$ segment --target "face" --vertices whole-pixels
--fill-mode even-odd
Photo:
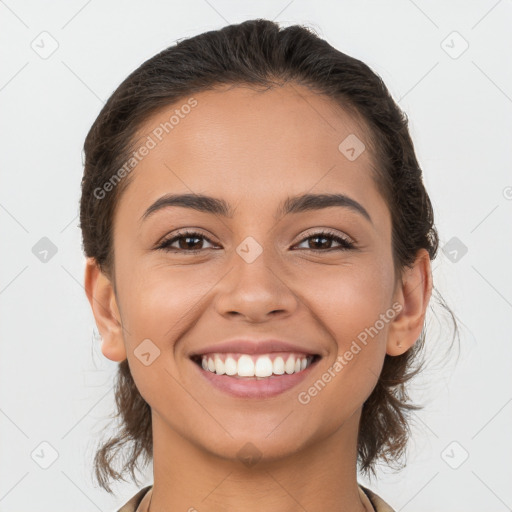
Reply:
[[[345,424],[356,425],[362,405],[372,391],[382,367],[397,299],[392,254],[390,212],[372,177],[372,161],[365,133],[352,117],[332,102],[299,86],[286,86],[262,93],[243,86],[194,94],[197,105],[163,136],[134,169],[131,182],[120,198],[114,217],[114,252],[116,305],[124,336],[113,343],[122,344],[138,389],[153,410],[154,426],[162,436],[171,431],[204,451],[234,458],[242,445],[249,440],[267,457],[285,456],[327,438]],[[190,357],[238,338],[256,345],[263,340],[280,340],[296,346],[292,350],[278,345],[265,347],[273,370],[277,352],[285,363],[290,353],[314,355],[313,363],[301,372],[251,380],[258,385],[236,388],[237,376],[215,375]],[[182,202],[149,208],[165,195],[194,194],[215,198],[227,211],[207,211]],[[143,140],[172,116],[182,103],[158,112],[141,127],[139,134]],[[355,160],[339,150],[340,143],[354,134],[367,148]],[[307,194],[345,196],[345,200],[297,202],[289,212],[284,201]],[[235,361],[249,349],[228,348]],[[221,351],[219,359],[226,364],[226,354]],[[146,352],[146,364],[141,363],[141,352]],[[269,366],[265,357],[260,369]]]

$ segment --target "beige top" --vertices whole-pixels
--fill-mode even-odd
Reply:
[[[135,495],[123,506],[117,512],[147,512],[149,504],[151,498],[152,486],[148,486],[140,490],[140,491]],[[360,485],[359,486],[359,490],[362,502],[363,502],[368,512],[394,512],[394,510],[377,495],[368,489]]]

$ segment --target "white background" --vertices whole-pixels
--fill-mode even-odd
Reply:
[[[92,450],[114,407],[112,384],[117,365],[103,357],[94,334],[94,321],[82,287],[84,266],[78,217],[83,141],[106,98],[134,68],[178,39],[255,17],[274,19],[284,25],[307,24],[338,49],[367,63],[380,75],[410,119],[410,129],[434,208],[442,246],[455,236],[468,250],[456,263],[441,250],[434,264],[434,282],[461,322],[460,348],[445,354],[450,332],[441,308],[432,303],[439,316],[430,316],[431,333],[439,332],[429,344],[429,369],[416,383],[414,397],[426,406],[415,414],[407,468],[399,473],[381,472],[371,486],[398,511],[437,512],[501,512],[512,508],[512,384],[511,377],[512,345],[509,324],[512,312],[511,245],[512,182],[511,163],[512,107],[512,3],[508,0],[434,2],[405,0],[385,2],[351,1],[245,1],[211,0],[131,2],[90,0],[44,2],[7,0],[0,2],[0,43],[1,165],[0,210],[2,261],[0,268],[1,353],[0,362],[0,511],[114,511],[139,489],[134,483],[115,486],[117,497],[108,495],[92,481]],[[48,237],[58,250],[45,264],[31,250],[42,237]],[[59,454],[49,469],[42,469],[31,456],[34,450],[48,458],[52,450],[41,442],[48,442]],[[30,45],[52,44],[44,30],[59,44],[55,52],[44,60]],[[151,483],[150,467],[143,482]],[[470,46],[460,56],[465,40]]]

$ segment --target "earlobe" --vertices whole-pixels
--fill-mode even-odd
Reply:
[[[113,361],[121,362],[126,359],[126,351],[123,336],[121,319],[113,286],[109,278],[102,272],[94,258],[88,258],[86,262],[85,274],[84,279],[86,295],[91,306],[97,327],[102,340],[101,345],[101,349],[104,356]]]
[[[416,259],[412,267],[404,270],[401,283],[397,288],[395,298],[403,307],[390,325],[386,349],[388,355],[395,356],[403,354],[413,346],[420,336],[423,328],[426,313],[432,290],[432,280],[430,258],[426,249],[420,249],[417,254]]]

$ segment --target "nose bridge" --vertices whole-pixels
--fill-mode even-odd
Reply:
[[[247,236],[236,248],[235,253],[232,259],[233,271],[236,275],[235,282],[236,287],[241,291],[271,295],[275,293],[282,283],[276,283],[276,274],[279,263],[272,246],[271,242],[268,238],[264,240],[260,237],[261,243],[252,236]]]
[[[268,314],[279,312],[283,314],[290,313],[296,306],[294,295],[282,277],[281,264],[278,256],[273,249],[271,241],[268,237],[260,243],[254,236],[247,236],[235,249],[230,264],[231,270],[217,296],[216,305],[219,314],[224,315],[228,314],[233,315],[237,313],[249,319],[263,321]]]

